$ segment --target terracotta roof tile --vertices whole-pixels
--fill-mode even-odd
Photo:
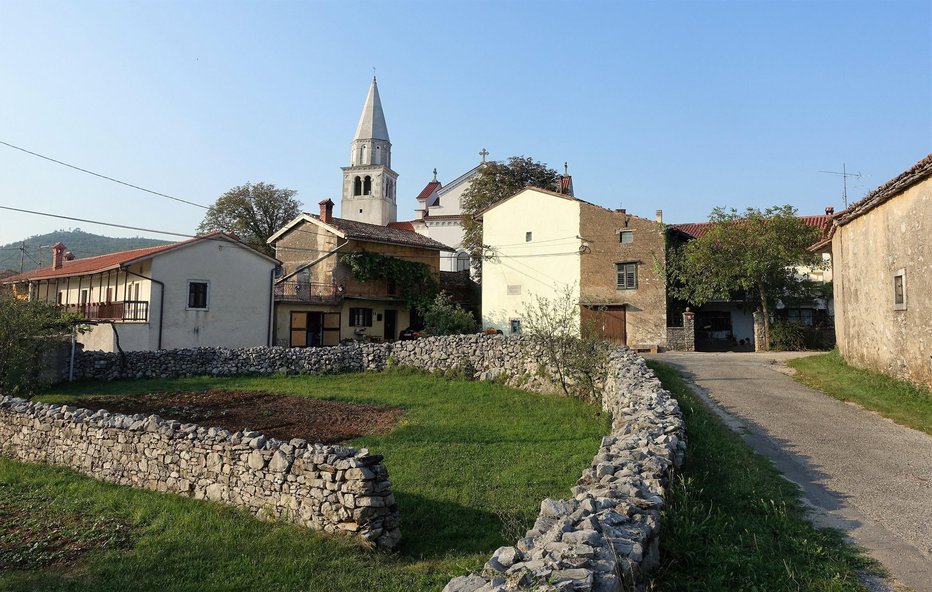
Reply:
[[[98,256],[62,261],[62,268],[56,269],[49,266],[6,278],[3,283],[10,283],[29,280],[35,280],[82,275],[87,275],[115,269],[128,263],[148,258],[165,251],[200,240],[211,238],[223,233],[214,232],[209,234],[176,243],[118,252]]]
[[[874,190],[862,199],[856,202],[835,217],[839,226],[843,225],[875,208],[915,184],[927,178],[932,176],[932,154],[929,154],[915,164],[909,169]]]
[[[410,232],[414,232],[414,228],[412,222],[406,221],[399,222],[392,222],[388,224],[388,227],[393,228]]]
[[[342,233],[349,239],[397,244],[443,251],[455,251],[450,247],[413,231],[413,224],[410,230],[389,226],[382,226],[339,218],[332,218],[328,224]],[[312,214],[308,215],[319,220],[319,216]]]
[[[426,185],[418,195],[416,199],[421,200],[427,199],[429,197],[437,190],[441,188],[442,184],[438,181],[431,181]]]
[[[816,215],[812,216],[800,216],[798,217],[806,226],[819,228],[819,240],[821,240],[829,234],[831,230],[833,216],[829,215]],[[711,222],[694,223],[672,224],[673,227],[695,238],[700,238],[706,234],[713,225]]]

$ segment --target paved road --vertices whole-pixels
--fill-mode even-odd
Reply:
[[[670,353],[645,356],[676,366],[719,406],[718,411],[758,452],[770,458],[786,477],[799,485],[817,523],[842,529],[888,568],[897,582],[921,592],[932,592],[932,436],[899,425],[852,404],[844,403],[794,381],[783,361],[801,354],[709,353]]]

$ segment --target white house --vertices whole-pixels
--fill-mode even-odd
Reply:
[[[470,256],[463,246],[464,229],[462,222],[462,196],[482,166],[481,163],[444,186],[438,181],[435,168],[433,180],[428,183],[417,197],[418,207],[415,212],[415,219],[410,222],[416,232],[453,248],[454,252],[441,254],[440,271],[462,271],[471,269]]]
[[[53,265],[5,279],[4,284],[12,284],[18,296],[53,303],[80,314],[90,322],[88,330],[77,338],[87,350],[117,351],[150,350],[206,346],[245,347],[270,345],[273,308],[272,281],[278,262],[250,248],[229,235],[217,232],[177,243],[74,260],[61,242],[53,246]]]

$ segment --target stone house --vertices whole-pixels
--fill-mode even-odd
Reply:
[[[118,351],[155,350],[206,346],[243,347],[269,345],[271,338],[273,273],[279,262],[254,250],[227,234],[216,232],[178,243],[75,259],[61,242],[52,247],[52,265],[8,278],[2,283],[14,285],[18,294],[58,305],[81,315],[90,322],[86,332],[77,337],[87,350]]]
[[[275,284],[275,320],[274,343],[281,346],[300,347],[335,345],[343,340],[392,341],[412,322],[410,306],[402,296],[403,288],[390,279],[373,279],[364,282],[356,278],[340,257],[349,253],[368,252],[424,264],[439,284],[440,278],[440,253],[452,251],[450,247],[394,224],[386,226],[333,217],[333,201],[328,199],[321,202],[319,215],[304,213],[295,218],[268,239],[282,263],[282,274]]]
[[[506,333],[520,333],[523,313],[528,302],[537,296],[552,298],[569,289],[574,300],[580,303],[582,321],[597,329],[605,339],[634,347],[666,347],[667,308],[664,278],[658,271],[665,264],[665,232],[660,219],[652,220],[635,216],[624,210],[609,210],[566,194],[535,188],[528,188],[482,211],[483,242],[487,247],[482,270],[482,318],[484,326],[499,329]]]
[[[932,386],[932,237],[932,153],[909,169],[878,188],[836,216],[829,239],[833,260],[836,340],[839,351],[850,364],[880,371],[898,378]]]

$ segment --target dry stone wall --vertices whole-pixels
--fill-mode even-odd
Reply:
[[[120,454],[103,452],[88,441],[113,439],[107,420],[102,425],[89,413],[4,399],[0,412],[4,425],[11,414],[21,420],[11,437],[0,433],[5,443],[18,433],[16,444],[3,444],[3,454],[15,456],[25,447],[31,450],[27,459],[67,465],[110,480],[247,505],[257,513],[269,506],[274,517],[302,517],[307,525],[332,531],[359,528],[358,534],[388,548],[398,539],[398,518],[380,458],[343,448],[310,446],[297,442],[254,445],[257,434],[230,435],[191,426],[167,427],[150,418],[119,419],[120,429],[140,432],[137,445]],[[601,407],[613,416],[612,430],[566,500],[543,500],[537,521],[520,541],[496,551],[480,573],[454,578],[444,592],[501,592],[507,590],[544,590],[617,591],[638,585],[658,560],[659,521],[667,485],[685,450],[685,427],[677,404],[637,354],[623,347],[611,348],[599,386]],[[196,349],[118,354],[84,351],[76,361],[77,377],[102,379],[212,375],[378,371],[394,364],[485,380],[500,380],[528,390],[555,391],[533,339],[498,336],[470,335],[432,338],[385,344],[355,344],[331,348]],[[199,465],[213,467],[215,477],[234,465],[246,475],[238,477],[237,486],[214,486],[210,479],[177,484],[181,475],[170,462],[185,458],[166,443],[194,438]],[[159,478],[124,477],[127,452],[136,460],[160,466]],[[41,435],[76,429],[68,443],[49,453],[39,452],[50,442]],[[315,514],[305,502],[307,494],[321,501]],[[258,492],[242,497],[240,482]],[[90,424],[86,429],[72,425],[76,416]],[[149,449],[165,450],[164,456],[146,456]],[[215,451],[212,437],[229,443]],[[80,461],[75,456],[74,446],[81,450]],[[248,467],[259,474],[250,477]]]
[[[0,401],[0,454],[17,460],[65,466],[104,481],[164,492],[171,492],[243,507],[262,519],[282,519],[318,530],[356,535],[377,547],[392,548],[400,540],[400,520],[381,455],[370,455],[367,450],[311,444],[299,439],[283,442],[251,431],[231,433],[219,428],[207,428],[144,415],[125,415],[2,397]]]

